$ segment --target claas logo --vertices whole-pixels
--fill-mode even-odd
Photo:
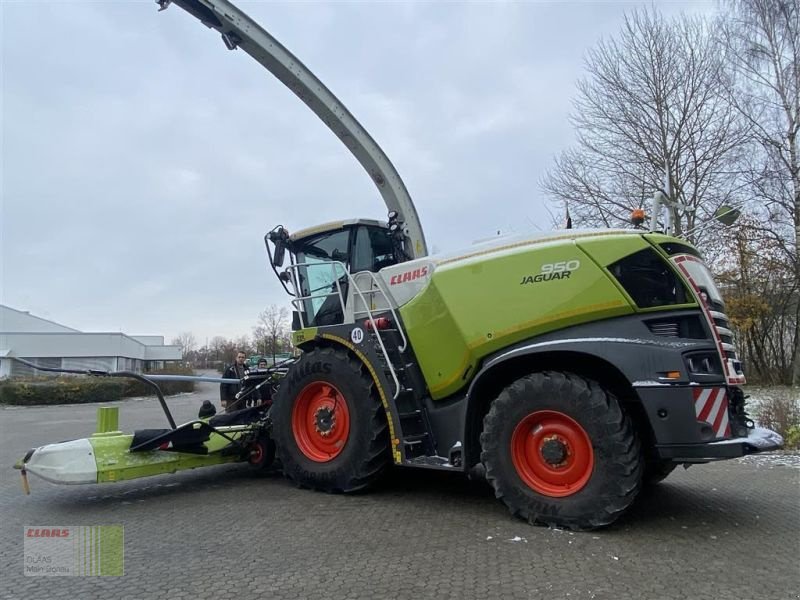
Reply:
[[[403,273],[402,274],[392,275],[390,279],[390,285],[395,285],[415,280],[424,277],[428,274],[428,270],[427,265],[414,270]]]
[[[68,537],[70,532],[69,529],[57,528],[28,528],[26,532],[26,537],[32,538],[41,537],[59,537],[63,538]]]

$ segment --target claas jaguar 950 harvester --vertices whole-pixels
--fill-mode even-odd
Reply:
[[[745,414],[744,376],[721,294],[697,249],[682,239],[656,231],[660,195],[656,195],[649,230],[562,230],[551,234],[502,237],[451,253],[428,255],[425,237],[409,193],[388,157],[329,89],[263,28],[227,0],[175,0],[176,4],[222,34],[226,47],[247,52],[301,98],[344,143],[375,183],[389,211],[387,222],[355,218],[294,231],[278,226],[265,237],[273,269],[293,301],[293,340],[302,353],[281,383],[271,415],[273,437],[284,472],[304,487],[346,493],[368,487],[391,464],[432,469],[471,471],[479,468],[513,513],[527,520],[582,530],[610,524],[631,505],[644,482],[661,480],[678,464],[704,463],[780,447],[780,436],[755,427]]]
[[[678,465],[709,462],[777,448],[783,443],[775,432],[755,427],[745,414],[744,376],[722,297],[697,248],[657,226],[663,195],[655,194],[649,229],[613,230],[561,230],[550,234],[504,236],[450,253],[429,255],[415,207],[399,174],[380,147],[325,85],[261,26],[227,0],[173,0],[175,4],[221,34],[227,49],[245,51],[289,88],[338,136],[371,177],[389,211],[387,220],[350,219],[293,231],[278,225],[265,236],[270,263],[282,286],[293,298],[293,342],[302,353],[282,379],[269,415],[269,432],[284,472],[302,486],[330,492],[350,492],[368,487],[391,465],[483,474],[510,511],[528,521],[576,529],[590,529],[610,524],[630,507],[644,483],[662,480]]]

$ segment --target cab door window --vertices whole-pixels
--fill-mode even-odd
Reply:
[[[385,228],[361,225],[356,229],[351,272],[368,271],[375,272],[396,262],[389,233]]]
[[[347,293],[347,278],[346,273],[349,268],[348,252],[350,236],[347,229],[323,234],[305,242],[296,249],[296,258],[298,265],[298,276],[302,296],[311,296],[304,301],[306,326],[316,326],[342,323],[344,317],[339,292],[340,288],[344,298]]]

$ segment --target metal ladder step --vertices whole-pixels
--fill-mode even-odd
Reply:
[[[416,410],[408,412],[399,413],[398,416],[401,419],[417,418],[421,418],[422,414],[420,410],[416,408]]]
[[[429,435],[426,431],[425,433],[410,435],[404,437],[403,440],[404,445],[409,446],[420,444],[429,438]]]

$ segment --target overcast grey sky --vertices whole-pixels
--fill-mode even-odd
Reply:
[[[268,304],[289,302],[267,265],[263,234],[280,222],[292,230],[330,220],[351,217],[385,218],[386,209],[370,180],[336,137],[290,92],[244,52],[226,50],[218,35],[177,7],[158,14],[154,1],[126,2],[2,2],[2,196],[0,203],[0,302],[83,330],[172,335],[191,330],[202,344],[207,336],[250,334],[258,312]],[[451,250],[501,231],[549,230],[550,218],[538,182],[556,154],[572,142],[568,112],[584,54],[600,37],[616,33],[625,12],[646,2],[414,3],[240,2],[240,6],[290,49],[340,98],[389,155],[410,189],[432,250]],[[711,1],[656,4],[665,13],[713,11]]]

